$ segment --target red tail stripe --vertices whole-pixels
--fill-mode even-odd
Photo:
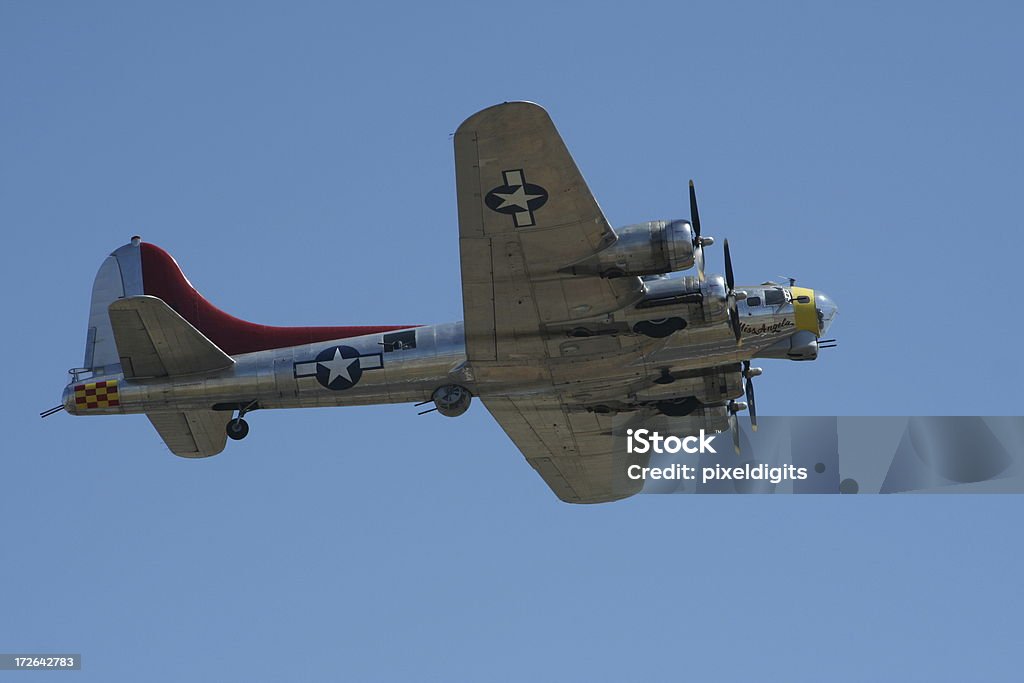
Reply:
[[[410,328],[416,325],[380,326],[302,327],[281,327],[256,324],[234,317],[214,306],[192,287],[173,258],[167,252],[152,244],[140,244],[144,293],[161,299],[229,355],[234,355],[336,339],[346,338]]]

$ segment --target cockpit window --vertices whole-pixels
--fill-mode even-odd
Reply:
[[[785,297],[783,291],[780,289],[766,289],[764,295],[765,304],[770,306],[781,305],[785,303]]]
[[[761,298],[758,296],[748,296],[746,300],[748,306],[761,306]]]

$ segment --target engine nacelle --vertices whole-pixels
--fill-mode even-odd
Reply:
[[[677,372],[673,381],[656,383],[635,392],[634,396],[637,401],[648,404],[657,404],[661,412],[674,416],[688,414],[688,411],[700,406],[713,405],[723,405],[731,400],[741,398],[744,394],[744,385],[740,365],[722,366],[702,370]]]
[[[703,308],[706,322],[720,322],[728,319],[728,288],[724,277],[720,275],[710,275],[701,285],[704,299]]]
[[[672,276],[647,280],[645,284],[646,294],[629,315],[630,320],[650,320],[670,317],[677,308],[684,305],[699,305],[704,319],[690,319],[687,323],[716,323],[726,320],[728,316],[727,286],[724,277],[720,275],[708,275],[703,282],[693,276]]]
[[[616,229],[617,240],[593,256],[566,269],[574,274],[597,274],[606,278],[658,274],[690,269],[695,262],[692,228],[688,220],[666,221],[662,220],[631,225]]]

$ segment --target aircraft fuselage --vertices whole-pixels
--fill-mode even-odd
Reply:
[[[589,402],[601,404],[605,392],[621,394],[622,385],[631,385],[641,401],[662,369],[676,374],[712,365],[734,364],[760,355],[786,358],[787,345],[800,334],[789,288],[772,287],[785,292],[784,303],[777,305],[750,305],[751,298],[738,304],[744,333],[741,346],[737,344],[726,322],[690,324],[644,354],[642,365],[623,365],[614,354],[600,354],[600,347],[642,344],[649,339],[628,331],[578,339],[567,336],[553,356],[560,369],[556,379],[533,377],[528,363],[518,372],[477,377],[467,364],[462,321],[421,326],[398,332],[360,336],[237,355],[233,366],[216,373],[157,380],[125,379],[122,373],[75,379],[65,388],[63,400],[66,411],[76,414],[109,414],[220,409],[226,410],[318,407],[427,402],[438,387],[453,384],[466,387],[474,396],[531,394],[564,391],[586,396]],[[76,397],[76,385],[117,381],[117,405],[86,407]],[[690,313],[685,307],[659,309],[658,318]],[[713,399],[731,398],[743,392],[731,391]],[[742,288],[748,292],[763,292],[765,286]],[[671,389],[679,396],[682,385]]]

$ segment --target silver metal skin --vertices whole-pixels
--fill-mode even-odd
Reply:
[[[238,352],[230,355],[211,340],[221,328],[194,313],[197,295],[169,257],[146,270],[137,236],[104,261],[94,286],[84,364],[91,377],[76,369],[63,395],[63,407],[71,414],[145,413],[172,452],[183,457],[206,457],[223,451],[227,438],[242,439],[248,432],[245,413],[262,409],[413,403],[452,418],[463,414],[477,397],[557,496],[566,502],[591,503],[617,500],[638,492],[642,484],[625,477],[629,458],[615,439],[633,427],[656,425],[673,434],[731,429],[739,449],[735,412],[754,406],[749,361],[758,357],[814,361],[838,309],[827,295],[807,288],[770,283],[733,287],[726,240],[726,276],[703,273],[706,250],[715,240],[700,233],[691,182],[691,220],[652,221],[612,230],[545,110],[529,102],[510,102],[483,110],[461,124],[454,137],[464,321],[409,328],[338,328],[316,335],[277,337],[272,345],[347,332],[387,331],[244,353],[248,349],[267,348],[250,322],[239,338],[221,337]],[[697,265],[698,276],[678,273]]]
[[[692,229],[688,220],[667,221],[663,220],[625,226],[616,230],[616,241],[595,255],[571,266],[567,270],[574,274],[594,273],[606,277],[658,274],[686,270],[694,266],[695,260]]]
[[[207,410],[218,404],[247,404],[255,400],[261,409],[364,405],[429,401],[437,388],[447,384],[463,385],[477,397],[527,395],[557,389],[546,382],[531,382],[529,373],[522,380],[476,382],[467,363],[462,321],[411,328],[415,335],[415,348],[383,351],[383,333],[238,355],[233,366],[219,373],[159,380],[126,380],[122,372],[102,374],[68,383],[62,399],[67,412],[78,415],[72,386],[83,381],[118,380],[120,399],[117,407],[88,409],[80,414],[107,414]],[[696,322],[662,340],[643,357],[643,368],[617,367],[615,359],[589,358],[580,348],[613,335],[578,338],[566,336],[560,346],[563,357],[579,357],[565,377],[578,394],[587,394],[595,405],[622,395],[623,385],[647,386],[638,393],[638,401],[653,400],[659,396],[679,396],[684,389],[676,384],[654,385],[663,368],[676,372],[747,361],[801,333],[793,325],[793,305],[749,307],[744,300],[739,305],[745,332],[738,347],[725,320],[709,323]],[[295,364],[313,362],[320,352],[335,346],[353,347],[362,356],[380,356],[381,368],[364,371],[356,385],[341,391],[324,388],[314,376],[296,377]],[[838,311],[829,298],[819,292],[815,301],[824,321],[823,335]],[[613,325],[617,317],[626,321],[650,316],[650,310],[632,308],[612,315],[605,323]],[[690,316],[692,305],[680,305],[657,308],[657,317]],[[743,395],[738,379],[728,398]],[[708,276],[713,291],[720,276]],[[741,287],[748,292],[763,291],[763,287]],[[683,282],[685,276],[676,275],[666,279]],[[664,292],[665,284],[658,280],[658,289]],[[639,336],[623,329],[621,335]]]

